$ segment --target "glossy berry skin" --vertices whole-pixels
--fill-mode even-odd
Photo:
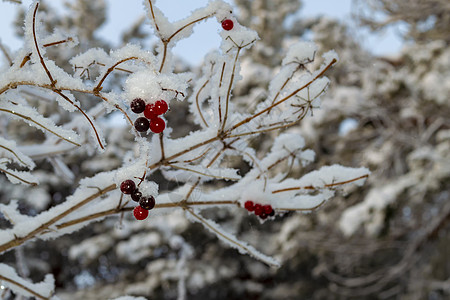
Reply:
[[[130,107],[133,112],[137,114],[144,112],[146,104],[145,105],[145,101],[139,98],[136,98],[131,102]]]
[[[154,133],[161,133],[165,128],[165,122],[162,118],[158,117],[155,118],[150,120],[150,130]]]
[[[154,110],[157,115],[161,115],[167,112],[168,108],[168,104],[163,100],[159,100],[155,102],[154,106]]]
[[[126,180],[121,183],[120,188],[121,192],[125,194],[131,194],[135,191],[136,187],[134,181],[132,180]]]
[[[143,117],[138,117],[140,118],[137,118],[134,124],[135,129],[139,132],[145,132],[149,129],[150,123],[147,118]]]
[[[138,189],[134,189],[136,190],[132,193],[131,192],[131,197],[133,201],[138,202],[139,202],[140,198],[141,200],[142,194]]]
[[[270,215],[271,214],[273,210],[271,206],[272,205],[264,205],[263,208],[263,210],[266,215]]]
[[[156,112],[156,108],[154,103],[150,103],[145,106],[144,115],[147,119],[151,120],[157,117],[159,115]]]
[[[133,213],[134,217],[138,220],[143,220],[147,218],[149,213],[148,210],[144,209],[140,206],[136,206],[133,211]]]
[[[150,210],[154,208],[155,204],[155,200],[153,196],[148,196],[150,197],[142,197],[139,201],[139,203],[140,207],[146,210]]]
[[[254,211],[254,205],[253,201],[246,201],[244,204],[245,209],[250,212]]]
[[[229,19],[225,19],[221,24],[223,29],[227,31],[231,30],[232,28],[233,30],[234,25],[233,21]]]
[[[255,204],[254,207],[254,211],[255,215],[259,216],[263,214],[264,212],[263,206],[260,204]]]

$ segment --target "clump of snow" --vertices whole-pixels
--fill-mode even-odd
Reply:
[[[285,57],[282,62],[282,66],[293,63],[300,64],[306,64],[314,61],[315,55],[318,49],[316,43],[310,42],[301,41],[292,45],[291,45]]]

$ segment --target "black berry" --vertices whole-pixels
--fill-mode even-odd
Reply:
[[[137,118],[134,124],[136,130],[140,132],[145,132],[149,129],[150,123],[147,118],[143,117],[138,117],[140,118]]]
[[[141,200],[142,194],[137,188],[131,195],[132,200],[136,202],[139,202],[140,198]]]
[[[150,210],[154,208],[155,204],[155,200],[153,196],[148,196],[150,197],[143,197],[139,200],[139,204],[143,209]]]
[[[145,101],[139,98],[135,98],[131,103],[130,107],[133,112],[138,114],[143,112],[145,109],[145,105],[146,107]]]

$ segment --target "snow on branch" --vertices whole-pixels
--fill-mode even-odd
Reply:
[[[52,274],[47,274],[42,282],[37,283],[33,283],[19,276],[13,268],[5,264],[0,263],[0,279],[5,286],[9,288],[16,293],[23,296],[28,297],[34,297],[37,299],[50,299],[54,292],[55,288],[55,280]]]

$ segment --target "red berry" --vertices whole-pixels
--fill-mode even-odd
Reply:
[[[252,212],[254,209],[254,205],[253,201],[246,201],[244,204],[245,209],[249,211],[250,212]]]
[[[136,190],[132,193],[131,192],[131,197],[133,201],[138,202],[139,202],[140,198],[141,200],[142,194],[138,189],[134,189]]]
[[[155,200],[153,196],[148,196],[150,197],[142,197],[139,201],[139,203],[140,207],[146,210],[150,210],[154,208],[155,204]]]
[[[272,205],[264,205],[263,208],[264,213],[268,215],[270,215],[273,210],[271,206]]]
[[[155,118],[150,120],[150,130],[154,133],[161,133],[165,128],[165,123],[163,119],[159,117],[157,117]]]
[[[120,186],[120,190],[125,194],[130,194],[134,192],[136,188],[134,181],[130,180],[126,180],[122,182]]]
[[[138,220],[143,220],[147,218],[149,213],[148,210],[144,209],[140,206],[138,206],[134,208],[133,213],[134,217]]]
[[[150,103],[145,106],[144,115],[146,118],[151,120],[157,117],[156,108],[154,103]]]
[[[168,108],[168,104],[163,100],[157,100],[154,105],[156,114],[159,115],[161,115],[167,112]]]
[[[140,98],[135,98],[131,103],[130,107],[133,112],[138,114],[143,112],[145,109],[145,105],[146,107],[144,100],[143,100]]]
[[[225,19],[221,24],[223,29],[227,31],[231,30],[232,28],[233,30],[234,25],[233,21],[229,19]]]
[[[255,204],[254,207],[254,211],[255,215],[260,216],[264,211],[263,206],[260,204]]]
[[[137,118],[134,124],[135,128],[138,132],[146,132],[149,128],[149,120],[144,117],[140,117],[138,118]]]
[[[267,215],[264,211],[261,215],[258,216],[263,220],[264,220],[268,217],[268,213]]]

